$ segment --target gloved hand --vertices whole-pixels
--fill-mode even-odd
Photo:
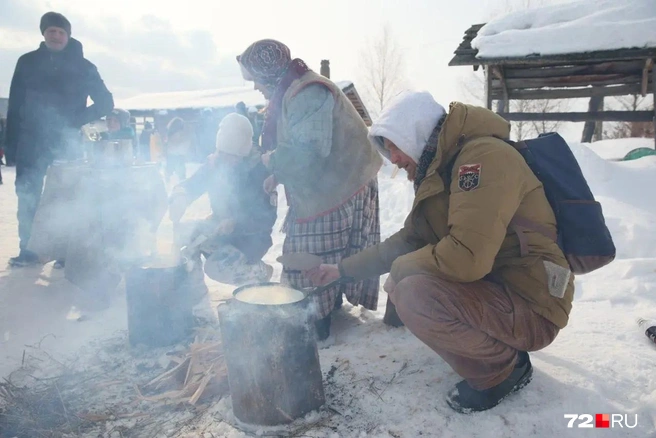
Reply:
[[[186,194],[184,190],[176,188],[173,191],[169,199],[169,217],[173,223],[179,223],[186,210],[188,204]]]

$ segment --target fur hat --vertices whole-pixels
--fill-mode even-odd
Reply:
[[[242,157],[249,156],[253,146],[253,129],[250,120],[246,117],[237,113],[230,113],[221,120],[216,137],[216,151]]]
[[[64,29],[70,38],[71,32],[71,24],[67,18],[63,15],[59,13],[53,11],[45,13],[41,18],[40,25],[41,34],[43,35],[46,29],[50,27],[56,27]]]

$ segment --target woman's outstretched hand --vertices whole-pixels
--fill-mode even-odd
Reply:
[[[327,284],[340,278],[341,276],[338,266],[335,264],[322,264],[317,267],[305,272],[306,277],[308,277],[312,282],[314,286],[321,286]]]

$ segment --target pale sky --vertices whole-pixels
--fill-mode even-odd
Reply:
[[[253,84],[242,80],[235,57],[251,43],[262,38],[278,39],[289,46],[293,57],[303,58],[313,70],[319,71],[321,59],[330,59],[332,80],[352,80],[365,99],[366,79],[363,73],[361,54],[382,31],[385,24],[389,24],[395,43],[402,49],[406,88],[429,91],[443,107],[455,100],[478,104],[462,86],[463,82],[472,83],[472,67],[447,67],[466,30],[473,24],[486,22],[497,15],[516,10],[569,0],[380,0],[336,0],[328,1],[294,0],[256,0],[236,1],[214,0],[0,0],[0,97],[7,97],[14,67],[19,56],[37,48],[42,39],[39,29],[39,20],[43,13],[53,10],[64,14],[72,24],[72,36],[83,44],[85,57],[95,64],[108,87],[117,100],[141,93],[194,90]],[[572,131],[572,138],[580,137],[580,127]]]
[[[459,77],[470,74],[471,68],[447,66],[466,29],[516,0],[371,0],[367,1],[349,0],[318,1],[278,0],[223,1],[195,0],[175,1],[160,0],[0,0],[0,96],[7,97],[16,60],[22,54],[36,48],[42,39],[38,28],[40,16],[49,9],[62,13],[72,22],[72,36],[83,43],[86,57],[97,66],[104,80],[117,99],[143,92],[177,91],[248,84],[241,80],[235,57],[253,41],[263,38],[279,39],[289,46],[293,56],[302,58],[318,72],[321,59],[330,59],[332,80],[352,80],[357,86],[363,81],[360,54],[370,40],[380,34],[385,22],[389,23],[397,44],[402,47],[405,60],[405,77],[411,88],[429,90],[445,107],[451,100],[462,99]]]

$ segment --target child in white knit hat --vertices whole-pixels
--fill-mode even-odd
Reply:
[[[200,254],[205,257],[204,272],[211,278],[220,282],[239,286],[248,283],[269,281],[273,268],[261,260],[272,245],[271,232],[277,216],[276,209],[263,189],[263,184],[269,173],[262,163],[259,149],[252,144],[253,129],[249,119],[236,113],[231,113],[222,119],[216,137],[216,152],[208,157],[208,161],[192,176],[175,187],[171,196],[169,212],[172,222],[178,223],[191,203],[207,192],[213,213],[203,221],[179,223],[177,237],[179,247],[187,246],[188,255],[199,260]]]

